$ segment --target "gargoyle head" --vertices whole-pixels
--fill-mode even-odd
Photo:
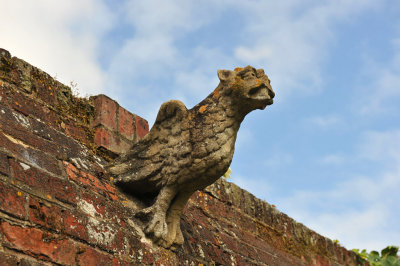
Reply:
[[[249,112],[256,109],[265,109],[266,106],[273,104],[273,99],[275,94],[270,84],[270,81],[267,75],[265,74],[263,69],[256,69],[250,66],[246,66],[245,68],[237,68],[233,71],[227,70],[218,70],[218,76],[221,82],[224,95],[231,95],[236,104],[243,106],[244,111]]]

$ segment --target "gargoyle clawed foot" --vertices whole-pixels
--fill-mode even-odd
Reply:
[[[146,227],[144,229],[145,234],[151,237],[156,242],[161,239],[165,238],[168,232],[167,226],[165,218],[165,215],[160,211],[153,205],[153,206],[143,209],[135,213],[135,217],[146,223]]]
[[[143,221],[146,225],[144,229],[145,234],[151,238],[156,243],[163,239],[165,240],[168,234],[168,228],[166,219],[167,211],[172,200],[176,194],[176,187],[163,187],[160,191],[156,198],[156,200],[153,205],[147,208],[141,210],[136,213],[135,217]]]
[[[170,248],[174,250],[175,249],[182,245],[184,241],[183,235],[181,229],[180,230],[179,219],[178,222],[173,221],[172,223],[168,222],[168,232],[166,236],[166,237],[160,239],[157,243],[159,245],[164,247],[165,248]]]

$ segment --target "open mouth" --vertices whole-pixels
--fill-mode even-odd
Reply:
[[[269,100],[273,103],[274,93],[263,84],[261,85],[250,89],[248,94],[249,98],[260,100]]]

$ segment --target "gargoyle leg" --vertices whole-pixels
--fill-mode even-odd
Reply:
[[[166,220],[168,229],[168,233],[165,239],[165,241],[161,241],[161,245],[167,248],[174,244],[179,246],[183,244],[184,240],[180,226],[180,218],[184,208],[188,200],[193,193],[191,192],[180,192],[173,201],[168,211]]]
[[[176,194],[176,187],[163,187],[160,191],[156,199],[155,203],[151,206],[147,208],[141,210],[136,213],[135,212],[135,216],[144,220],[148,220],[144,230],[146,234],[152,238],[156,243],[161,239],[166,239],[168,233],[168,229],[166,221],[166,214],[170,204],[172,200]]]

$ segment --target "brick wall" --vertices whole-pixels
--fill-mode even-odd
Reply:
[[[152,246],[137,227],[131,214],[138,201],[125,195],[112,184],[112,179],[103,169],[120,151],[125,151],[148,132],[149,128],[146,120],[129,112],[104,94],[85,99],[74,97],[69,87],[58,82],[42,71],[0,49],[0,265],[136,265],[140,264],[175,265],[214,265],[356,265],[355,255],[324,237],[316,233],[235,185],[222,180],[202,191],[193,194],[180,221],[186,244],[174,251]]]

